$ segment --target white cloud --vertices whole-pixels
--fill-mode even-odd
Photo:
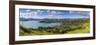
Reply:
[[[29,12],[32,10],[28,9],[25,11]]]
[[[56,14],[58,12],[54,11],[51,11],[52,14]]]

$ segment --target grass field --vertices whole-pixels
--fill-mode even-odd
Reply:
[[[38,29],[28,28],[30,29],[24,28],[24,27],[20,25],[20,31],[19,29],[20,35],[20,36],[24,36],[37,35],[47,35],[60,34],[76,34],[87,33],[91,32],[89,31],[90,29],[90,23],[89,19],[84,19],[86,20],[81,20],[67,21],[62,21],[60,26],[50,27],[45,28],[43,27],[39,27]]]

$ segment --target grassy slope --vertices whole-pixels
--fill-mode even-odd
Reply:
[[[89,23],[85,23],[84,26],[86,28],[82,29],[78,29],[71,31],[67,32],[67,34],[72,34],[83,33],[89,33],[90,31],[89,32],[90,27]]]
[[[20,36],[24,36],[28,35],[26,36],[31,35],[45,35],[58,34],[71,34],[84,33],[89,33],[90,25],[89,21],[85,21],[83,22],[76,22],[76,24],[74,23],[65,23],[65,24],[61,26],[56,29],[40,29],[42,28],[38,29],[30,29],[26,30],[28,29],[25,30],[24,28],[20,27]],[[69,24],[70,27],[68,27]],[[82,24],[79,24],[80,23]],[[66,28],[67,27],[69,28]],[[83,27],[83,28],[82,29],[82,27]],[[69,29],[69,30],[68,31],[68,29]],[[28,32],[27,33],[27,31],[28,31]]]

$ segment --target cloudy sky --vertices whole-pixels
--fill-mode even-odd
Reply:
[[[90,15],[88,14],[91,12],[87,11],[80,11],[66,10],[58,10],[44,9],[29,9],[25,8],[27,9],[23,8],[20,8],[19,10],[20,18],[37,18],[41,19],[46,18],[56,18],[60,19],[61,17],[61,19],[66,18],[89,18]]]

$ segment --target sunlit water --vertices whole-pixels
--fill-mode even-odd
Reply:
[[[61,24],[59,23],[40,23],[39,21],[35,21],[34,20],[30,21],[20,21],[20,25],[26,28],[32,28],[37,29],[39,27],[52,27],[59,26]]]

